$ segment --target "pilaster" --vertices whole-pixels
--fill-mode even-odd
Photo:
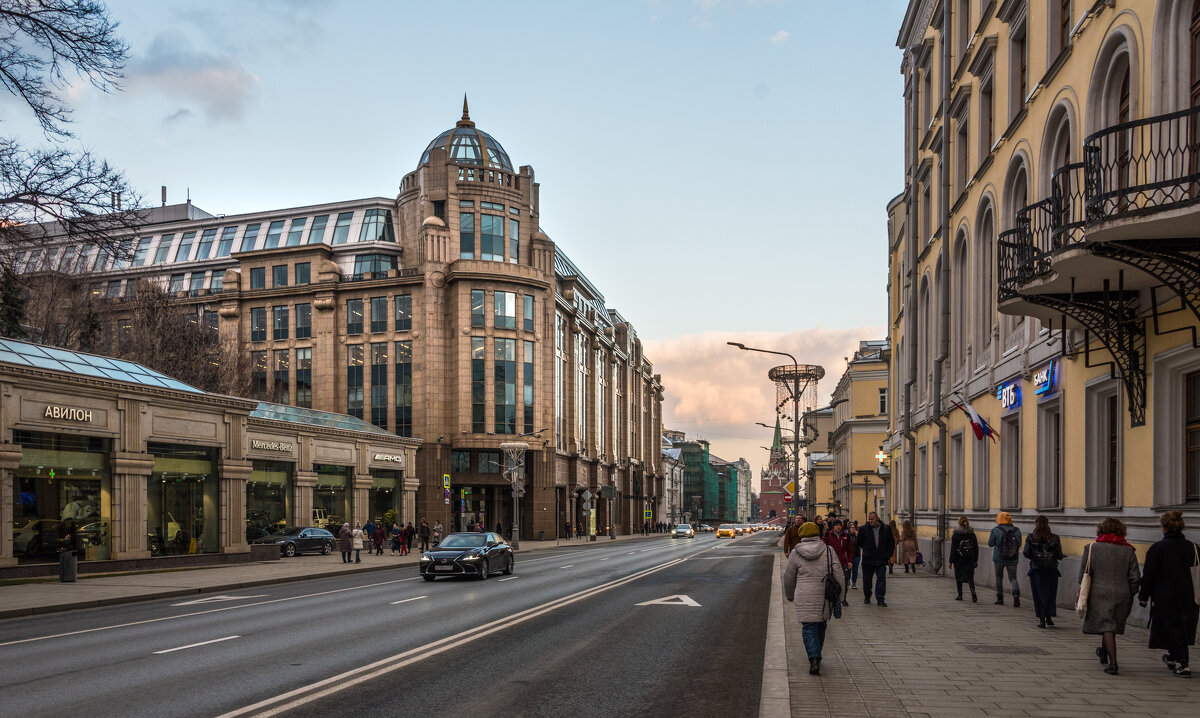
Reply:
[[[13,525],[13,518],[15,470],[19,467],[22,455],[22,446],[11,444],[0,444],[0,566],[13,566],[17,564],[17,560],[13,552],[13,533],[11,529]]]
[[[222,459],[219,465],[220,486],[219,511],[219,540],[222,553],[246,553],[251,550],[246,542],[245,530],[247,482],[251,476],[252,466],[250,461]]]
[[[312,526],[313,505],[312,503],[313,491],[317,483],[317,473],[310,471],[297,471],[294,476],[293,491],[293,512],[289,526],[302,527]]]
[[[119,560],[151,557],[146,535],[148,481],[154,467],[154,458],[149,454],[128,452],[113,452],[111,456],[112,486],[111,511],[111,558]]]

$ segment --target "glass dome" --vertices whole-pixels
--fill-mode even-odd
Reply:
[[[506,151],[491,135],[475,127],[469,116],[465,98],[463,117],[454,127],[442,133],[429,143],[422,155],[419,165],[423,165],[428,162],[430,150],[441,148],[447,151],[450,161],[457,164],[481,166],[513,172],[513,167]]]

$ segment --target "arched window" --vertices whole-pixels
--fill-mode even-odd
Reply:
[[[989,198],[984,200],[976,233],[975,265],[976,269],[976,308],[975,315],[977,356],[981,356],[985,350],[990,349],[992,338],[992,327],[994,320],[994,299],[996,295],[995,276],[995,221],[992,203]]]
[[[1029,179],[1029,172],[1024,155],[1019,155],[1014,161],[1009,171],[1006,183],[1005,221],[1009,227],[1016,228],[1016,212],[1030,204]],[[1002,335],[1005,339],[1003,347],[1005,351],[1015,348],[1019,345],[1024,327],[1024,316],[1004,315]]]
[[[929,362],[932,339],[930,328],[930,290],[928,274],[922,276],[918,298],[917,335],[917,383],[921,400],[925,401],[930,397],[931,373]]]
[[[1159,0],[1154,23],[1154,42],[1151,72],[1151,114],[1166,114],[1200,104],[1200,0]]]
[[[970,309],[969,290],[970,284],[969,273],[967,232],[964,227],[957,236],[954,246],[952,265],[951,304],[951,324],[952,330],[951,339],[953,363],[956,378],[964,378],[967,374],[967,348],[970,343]]]

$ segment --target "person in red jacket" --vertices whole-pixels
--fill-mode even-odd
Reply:
[[[831,522],[821,540],[832,548],[844,572],[845,584],[848,586],[851,561],[851,550],[843,522],[835,517]],[[843,597],[843,605],[848,606],[848,601]]]

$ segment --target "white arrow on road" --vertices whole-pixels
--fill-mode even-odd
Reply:
[[[700,604],[686,595],[673,595],[657,599],[636,604],[637,606],[658,605],[672,605],[683,606],[700,607]]]
[[[245,599],[249,599],[266,597],[266,593],[259,595],[234,596],[230,595],[218,595],[190,601],[173,604],[170,605],[174,607],[181,606],[188,606],[211,603]]]

